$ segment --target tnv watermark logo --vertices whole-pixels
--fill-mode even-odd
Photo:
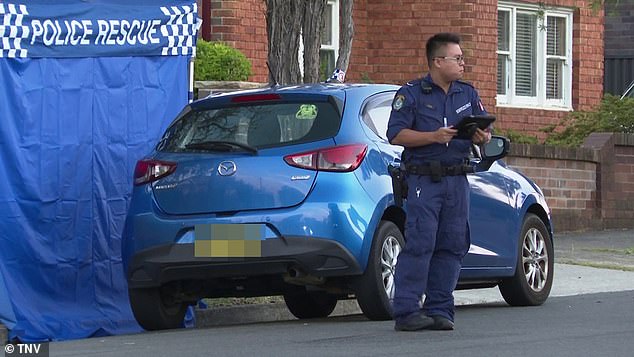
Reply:
[[[18,356],[26,356],[49,357],[49,343],[17,343],[15,344],[8,344],[4,346],[5,356],[9,357]]]

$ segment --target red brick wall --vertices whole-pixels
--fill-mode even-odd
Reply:
[[[465,80],[473,82],[479,90],[481,98],[488,111],[497,116],[496,127],[502,131],[509,129],[536,136],[542,141],[546,135],[540,129],[560,121],[568,112],[559,110],[552,110],[496,107],[497,45],[497,0],[461,0],[433,1],[403,0],[398,2],[379,0],[355,1],[355,7],[364,6],[363,14],[355,14],[355,23],[358,15],[367,16],[363,30],[355,32],[355,41],[362,41],[363,48],[359,42],[354,45],[348,76],[349,80],[360,81],[368,77],[371,81],[401,84],[423,75],[427,70],[424,49],[425,41],[434,33],[445,31],[457,32],[463,37],[462,48],[467,57]],[[546,2],[546,6],[557,6],[575,9],[573,16],[573,109],[587,110],[599,104],[603,89],[603,11],[594,14],[587,6],[588,1],[559,0]],[[526,2],[538,4],[539,0]]]
[[[539,145],[512,145],[510,154],[505,160],[508,165],[518,170],[535,181],[542,189],[552,212],[552,217],[556,231],[567,231],[597,229],[634,228],[634,134],[595,133],[588,136],[582,148],[572,149]]]
[[[506,162],[511,166],[519,170],[532,179],[541,187],[551,209],[583,210],[595,208],[596,190],[596,179],[597,163],[565,159],[558,159],[523,157],[510,157]]]
[[[371,27],[368,10],[367,0],[355,0],[353,6],[353,14],[354,36],[349,66],[346,76],[346,81],[353,82],[366,82],[369,80],[373,81],[374,64],[372,60],[373,52],[371,48],[370,40],[371,36],[369,34]]]
[[[620,228],[631,227],[634,222],[634,140],[629,140],[632,142],[618,142],[614,150],[615,154],[613,170],[614,170],[614,183],[611,190],[604,199],[603,207],[606,214],[606,219],[612,226]]]
[[[500,107],[496,107],[497,45],[497,0],[448,0],[444,1],[424,0],[355,0],[353,17],[355,29],[353,47],[347,75],[347,81],[403,84],[412,79],[420,77],[427,71],[424,47],[426,40],[434,33],[445,31],[461,33],[463,50],[467,58],[465,80],[473,82],[478,89],[486,109],[499,118],[495,125],[501,132],[511,129],[543,139],[547,136],[539,129],[558,122],[566,115],[568,111]],[[588,6],[589,0],[547,0],[544,5],[573,8],[573,66],[572,101],[574,110],[588,110],[599,104],[603,90],[603,30],[604,12],[593,13]],[[210,12],[211,40],[226,42],[242,51],[252,62],[254,74],[249,80],[256,82],[267,82],[268,78],[266,63],[267,52],[265,0],[205,0],[210,2]],[[528,0],[524,2],[536,4],[543,0]]]
[[[465,79],[477,83],[481,95],[486,106],[493,108],[496,87],[497,5],[497,0],[474,0],[467,2],[461,0],[433,1],[404,0],[398,2],[379,0],[355,1],[355,15],[358,7],[365,6],[363,15],[367,14],[366,31],[355,31],[355,42],[359,40],[363,42],[363,48],[356,43],[353,49],[348,76],[351,80],[360,81],[366,76],[373,82],[403,84],[412,79],[420,77],[427,72],[427,62],[425,56],[425,41],[436,32],[451,31],[461,34],[463,51],[468,58]]]
[[[268,71],[266,63],[268,51],[266,23],[266,6],[264,0],[208,0],[210,7],[209,17],[203,14],[203,26],[210,26],[211,37],[205,40],[223,42],[241,51],[251,61],[253,74],[248,80],[255,82],[268,82]]]
[[[604,71],[603,67],[604,47],[603,33],[604,19],[603,11],[596,14],[586,6],[580,5],[578,9],[574,14],[573,43],[573,108],[576,110],[589,110],[596,106],[601,100],[603,91],[603,77]]]

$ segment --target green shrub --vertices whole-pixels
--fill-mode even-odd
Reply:
[[[251,64],[247,58],[240,51],[222,43],[214,42],[209,42],[199,39],[197,42],[196,56],[194,66],[194,81],[246,81],[252,73]]]
[[[541,129],[548,134],[545,144],[551,145],[575,147],[580,146],[588,135],[594,132],[611,132],[634,133],[634,98],[625,98],[621,100],[616,96],[607,94],[596,111],[578,111],[572,112],[563,119],[557,124]]]
[[[499,135],[501,135],[507,137],[512,143],[529,144],[538,144],[538,141],[537,137],[528,135],[511,129],[510,129]]]

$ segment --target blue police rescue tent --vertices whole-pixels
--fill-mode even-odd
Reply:
[[[130,195],[135,162],[150,151],[165,128],[188,101],[190,82],[188,75],[189,60],[195,51],[196,1],[104,0],[0,0],[0,206],[0,320],[10,331],[10,338],[25,341],[58,340],[141,331],[130,310],[121,257],[121,237]]]

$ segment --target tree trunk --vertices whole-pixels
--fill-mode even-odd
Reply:
[[[302,0],[305,2],[304,15],[304,21],[302,27],[302,34],[304,49],[304,83],[312,83],[319,82],[319,76],[320,58],[321,36],[324,26],[323,17],[327,4],[327,0]]]
[[[268,52],[269,82],[271,85],[278,84],[296,84],[302,81],[298,58],[298,54],[300,42],[300,36],[304,15],[305,2],[293,0],[266,0],[267,10],[266,21],[267,19],[268,43],[269,50]]]
[[[335,67],[347,73],[352,47],[352,42],[354,34],[353,13],[353,0],[340,0],[341,27],[339,41],[339,52]]]

